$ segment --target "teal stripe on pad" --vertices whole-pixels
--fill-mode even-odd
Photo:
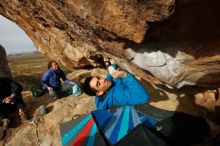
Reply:
[[[78,124],[72,129],[67,133],[64,135],[63,135],[61,139],[62,139],[62,144],[63,146],[66,145],[66,144],[79,130],[84,127],[84,126],[92,117],[91,113],[90,115],[89,115],[86,117]]]
[[[123,117],[121,125],[119,132],[118,138],[117,141],[118,141],[127,134],[129,123],[129,118],[130,108],[131,107],[127,106],[125,108]]]

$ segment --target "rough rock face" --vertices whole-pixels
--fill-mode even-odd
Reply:
[[[204,0],[180,0],[176,2],[173,0],[143,0],[139,1],[135,0],[131,1],[103,0],[69,0],[65,1],[57,0],[38,1],[19,0],[15,1],[1,0],[0,5],[0,14],[8,18],[18,24],[29,36],[32,39],[38,50],[50,58],[54,59],[71,68],[82,68],[90,65],[95,66],[99,66],[102,62],[104,56],[113,58],[122,67],[152,83],[163,83],[169,86],[179,88],[186,84],[195,85],[193,84],[206,85],[218,85],[220,78],[219,74],[220,72],[220,57],[219,40],[220,32],[219,25],[220,21],[218,20],[220,12],[218,8],[220,2],[217,0],[208,1]]]
[[[174,87],[180,87],[185,84],[196,85],[194,84],[205,85],[210,85],[219,84],[220,78],[219,74],[220,70],[220,46],[220,29],[218,28],[220,23],[219,19],[216,21],[214,21],[220,13],[218,6],[220,3],[219,1],[200,1],[192,1],[185,5],[181,3],[177,3],[176,12],[168,19],[170,20],[155,24],[152,24],[152,28],[144,43],[139,48],[138,53],[134,55],[134,59],[132,61],[138,66],[144,69],[149,71],[157,77],[162,81]]]
[[[15,145],[32,146],[59,146],[61,145],[61,141],[59,127],[61,123],[71,120],[73,116],[83,115],[87,114],[94,110],[94,105],[93,107],[92,102],[93,98],[86,98],[82,96],[78,97],[70,96],[65,98],[64,98],[53,103],[48,104],[47,107],[48,114],[41,116],[38,111],[39,111],[39,104],[37,107],[33,107],[36,103],[36,99],[32,98],[34,97],[29,97],[29,101],[33,101],[28,103],[32,110],[36,108],[36,112],[34,114],[34,118],[24,123],[15,129],[10,128],[7,132],[7,135],[5,139],[4,137],[4,141],[0,141],[0,145],[17,146]],[[38,100],[37,102],[39,102],[39,100],[45,100],[45,98],[50,98],[45,96]],[[28,95],[27,91],[25,94]]]
[[[6,52],[3,46],[0,45],[0,77],[11,77],[11,73],[9,68],[8,63],[6,56]]]

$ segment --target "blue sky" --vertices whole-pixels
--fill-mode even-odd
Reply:
[[[0,43],[5,49],[7,54],[21,53],[26,52],[30,52],[35,51],[37,50],[34,45],[32,41],[31,40],[22,29],[13,22],[0,15]]]

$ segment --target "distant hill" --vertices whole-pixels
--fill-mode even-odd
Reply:
[[[14,58],[20,58],[32,56],[40,56],[38,57],[43,56],[42,53],[38,52],[39,51],[35,51],[33,52],[29,52],[21,53],[11,54],[7,55],[8,60],[9,59]]]

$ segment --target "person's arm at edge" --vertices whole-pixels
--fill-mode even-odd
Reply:
[[[11,101],[15,99],[16,95],[21,94],[21,93],[23,89],[22,85],[15,81],[16,80],[10,79],[9,78],[9,83],[11,90],[11,95],[6,98],[10,98],[11,100]],[[4,101],[5,100],[1,101],[4,102]]]

